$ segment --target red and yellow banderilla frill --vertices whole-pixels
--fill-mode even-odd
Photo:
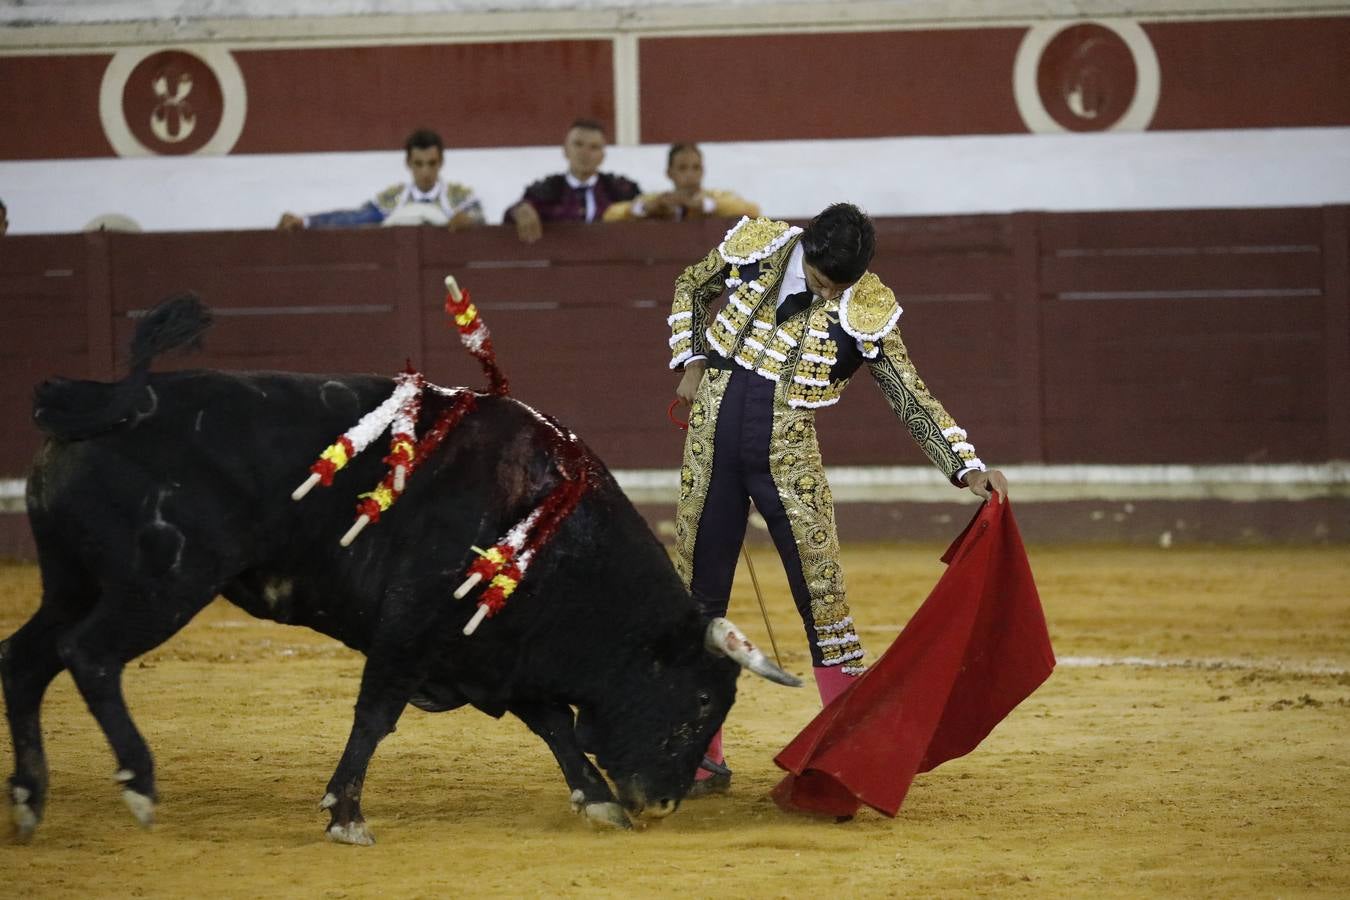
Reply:
[[[298,501],[316,485],[330,486],[335,476],[387,429],[391,432],[390,450],[382,460],[389,469],[373,490],[359,495],[355,522],[339,541],[347,547],[367,525],[378,522],[404,492],[409,477],[439,446],[464,417],[478,406],[474,391],[430,387],[454,400],[419,439],[415,431],[427,382],[410,365],[397,379],[392,395],[324,450],[310,467],[310,477],[291,494]],[[581,499],[591,480],[592,464],[576,437],[545,416],[535,413],[553,432],[552,450],[561,479],[537,506],[490,549],[472,548],[479,556],[470,565],[454,598],[461,599],[482,582],[488,583],[477,601],[478,610],[463,631],[471,635],[484,618],[498,614],[522,582],[531,561]],[[498,366],[488,330],[471,298],[451,276],[444,279],[447,291],[445,307],[460,334],[461,343],[478,359],[489,381],[489,395],[507,396],[509,384]]]

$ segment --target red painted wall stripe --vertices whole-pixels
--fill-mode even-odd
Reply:
[[[1161,23],[1144,25],[1159,58],[1163,88],[1151,129],[1187,129],[1337,126],[1350,124],[1350,17],[1213,22]]]
[[[320,49],[241,51],[235,53],[249,91],[249,115],[235,153],[273,153],[321,151],[359,151],[400,147],[410,129],[423,125],[438,130],[451,147],[475,147],[561,144],[568,122],[579,116],[594,118],[613,128],[614,99],[611,43],[608,39]]]
[[[1014,104],[1011,74],[1015,53],[1024,31],[1019,28],[780,35],[700,38],[647,38],[640,41],[641,134],[644,142],[763,140],[998,133],[1025,131]]]
[[[1013,100],[1013,67],[1023,27],[640,39],[641,136],[643,141],[808,139],[920,135],[1013,134],[1027,131]],[[398,147],[411,127],[430,125],[457,148],[557,144],[569,119],[583,114],[614,126],[613,42],[602,39],[234,51],[248,94],[248,116],[233,153],[356,151]],[[1151,127],[1156,130],[1350,125],[1350,16],[1152,23],[1143,26],[1159,58],[1161,93]],[[113,153],[99,119],[99,88],[111,55],[0,56],[0,160],[104,157]]]
[[[105,157],[113,155],[99,119],[99,87],[111,55],[97,54],[74,56],[0,56],[0,140],[0,160]]]
[[[955,30],[699,38],[643,39],[640,46],[643,141],[732,140],[1023,133],[1027,130],[1016,110],[1012,90],[1014,60],[1024,29]],[[1152,23],[1144,26],[1158,56],[1162,88],[1151,129],[1195,129],[1328,126],[1350,123],[1350,17]],[[719,114],[709,115],[710,102],[718,104]]]

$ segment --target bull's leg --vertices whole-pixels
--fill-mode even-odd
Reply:
[[[87,705],[108,740],[118,765],[114,778],[122,787],[122,798],[139,823],[148,827],[153,821],[157,799],[152,754],[132,719],[123,697],[121,677],[127,662],[165,642],[211,601],[215,590],[198,588],[194,592],[151,590],[140,593],[105,588],[103,596],[88,616],[58,640],[57,650]]]
[[[48,788],[48,772],[40,726],[40,707],[47,687],[63,667],[56,650],[58,636],[70,626],[70,620],[53,605],[44,603],[29,621],[0,645],[0,681],[3,685],[7,717],[14,749],[15,770],[9,781],[9,797],[16,838],[21,842],[29,840],[43,816]]]
[[[380,639],[369,652],[356,705],[353,726],[343,754],[327,788],[320,806],[331,813],[326,835],[335,842],[362,845],[374,844],[374,837],[366,825],[360,806],[362,789],[369,762],[379,742],[394,730],[399,717],[425,676],[424,667],[417,662],[418,654],[407,645]]]
[[[583,753],[577,742],[572,711],[567,705],[542,703],[518,703],[508,708],[550,747],[570,788],[573,809],[593,824],[631,829],[631,822],[616,799],[604,777]]]
[[[43,583],[43,600],[37,612],[16,632],[0,644],[0,676],[14,751],[15,769],[10,781],[8,794],[17,840],[29,840],[43,815],[48,792],[48,772],[40,726],[40,708],[48,686],[63,667],[57,651],[57,639],[94,605],[98,596],[97,587],[85,577],[79,563],[56,550],[61,545],[39,530],[39,559]]]

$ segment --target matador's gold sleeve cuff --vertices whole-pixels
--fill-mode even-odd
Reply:
[[[710,304],[723,290],[723,272],[727,265],[718,250],[714,249],[702,261],[687,268],[676,280],[671,315],[667,318],[672,332],[669,342],[672,354],[670,368],[679,369],[692,355],[708,355],[706,332]]]
[[[959,426],[936,398],[931,394],[918,374],[896,328],[883,339],[878,357],[869,362],[869,368],[892,409],[930,460],[954,484],[960,486],[961,482],[958,477],[973,469],[984,470],[985,466],[968,440],[966,431]]]

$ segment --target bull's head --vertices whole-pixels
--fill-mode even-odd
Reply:
[[[697,768],[713,735],[721,726],[734,700],[738,673],[742,667],[783,685],[799,686],[801,682],[766,658],[729,620],[719,618],[708,622],[692,615],[677,630],[638,648],[643,663],[626,668],[626,683],[614,685],[610,701],[580,710],[577,737],[614,782],[620,801],[631,816],[649,819],[668,816],[692,787]]]

